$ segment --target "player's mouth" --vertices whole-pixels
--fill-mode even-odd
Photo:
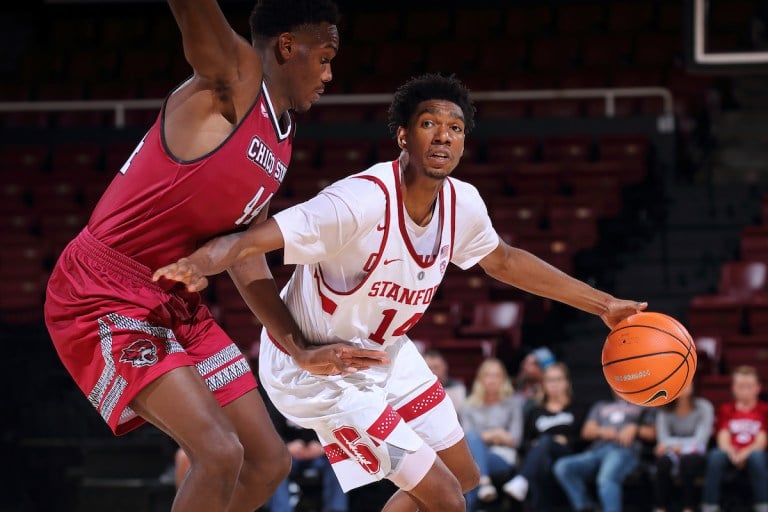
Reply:
[[[432,150],[427,155],[427,160],[434,164],[441,165],[448,163],[452,160],[452,156],[449,151],[445,150]]]
[[[313,98],[312,102],[315,102],[319,100],[322,94],[324,94],[325,89],[324,88],[319,88],[314,90],[313,93]]]

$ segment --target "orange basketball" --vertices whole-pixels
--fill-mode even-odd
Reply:
[[[697,366],[697,357],[694,343],[689,333],[677,320],[664,314],[653,312],[642,312],[630,316],[615,326],[608,336],[603,346],[602,357],[603,372],[611,388],[624,399],[635,404],[649,407],[662,405],[672,401],[691,383]]]

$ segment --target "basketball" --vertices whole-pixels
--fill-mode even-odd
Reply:
[[[672,401],[691,383],[697,366],[697,357],[694,343],[689,333],[678,321],[667,315],[654,312],[640,312],[626,318],[613,328],[605,341],[602,352],[602,366],[604,375],[611,388],[622,398],[632,403],[647,407],[663,405]]]

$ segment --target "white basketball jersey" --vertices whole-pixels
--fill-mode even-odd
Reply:
[[[431,221],[427,227],[416,226],[405,211],[401,194],[399,165],[396,161],[378,164],[363,172],[349,177],[323,191],[325,202],[314,200],[274,215],[286,240],[286,263],[316,260],[311,264],[299,265],[282,293],[284,300],[307,338],[316,342],[351,341],[367,348],[380,348],[391,344],[413,327],[432,301],[453,254],[456,230],[457,183],[464,187],[470,186],[447,178],[438,196]],[[469,197],[474,209],[479,221],[464,221],[466,229],[477,233],[463,233],[464,245],[473,247],[458,264],[473,264],[496,246],[498,238],[490,224],[484,205],[472,187],[475,197]],[[348,225],[355,218],[353,229],[328,224],[328,217],[341,219],[340,224]],[[315,233],[313,225],[326,224]]]

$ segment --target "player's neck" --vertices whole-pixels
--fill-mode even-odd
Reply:
[[[416,173],[401,171],[401,190],[404,206],[411,219],[419,226],[425,226],[432,220],[438,195],[443,185],[444,180],[431,178],[420,176]]]
[[[263,76],[264,83],[269,95],[269,99],[272,105],[272,108],[277,119],[281,119],[290,106],[288,100],[282,92],[284,88],[280,86],[279,79],[275,78],[273,73],[269,73],[266,65]]]

